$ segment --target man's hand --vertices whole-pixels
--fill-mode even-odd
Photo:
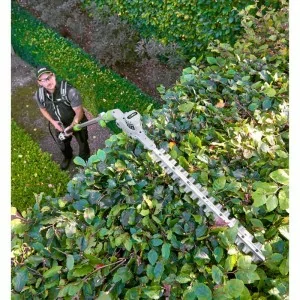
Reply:
[[[53,120],[52,123],[52,124],[55,128],[56,129],[61,132],[63,132],[64,131],[60,124],[60,122],[58,121]]]
[[[66,137],[68,137],[72,135],[73,133],[73,131],[69,129],[72,129],[74,127],[71,125],[67,127],[66,127],[64,131],[65,138]]]

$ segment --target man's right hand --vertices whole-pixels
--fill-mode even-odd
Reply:
[[[56,129],[61,132],[63,132],[64,131],[60,124],[60,122],[58,121],[53,120],[52,123],[52,124],[55,128]]]

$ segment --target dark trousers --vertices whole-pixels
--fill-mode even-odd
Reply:
[[[59,147],[65,158],[72,158],[73,154],[73,150],[71,146],[71,140],[74,135],[76,139],[79,146],[79,154],[78,154],[82,159],[86,160],[89,158],[90,154],[90,149],[88,143],[88,133],[87,128],[85,128],[81,130],[73,133],[73,135],[69,137],[62,141],[58,139],[58,136],[60,132],[56,130],[56,134]]]

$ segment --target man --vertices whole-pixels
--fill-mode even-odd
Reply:
[[[64,158],[60,166],[62,170],[67,169],[73,156],[73,151],[71,144],[72,135],[74,135],[79,145],[79,156],[85,160],[87,160],[90,155],[90,151],[88,143],[88,133],[86,128],[67,136],[66,139],[62,140],[58,138],[59,134],[66,131],[69,128],[81,122],[87,121],[82,105],[82,101],[78,91],[65,81],[57,82],[55,74],[47,67],[42,66],[37,68],[37,81],[39,88],[35,95],[38,106],[43,116],[54,126],[58,145],[64,156]]]

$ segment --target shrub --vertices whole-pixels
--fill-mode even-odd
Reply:
[[[17,234],[13,241],[13,292],[30,299],[36,294],[41,298],[73,297],[118,299],[158,299],[164,297],[172,299],[288,299],[288,193],[288,120],[287,116],[288,100],[287,55],[286,51],[273,53],[273,48],[285,49],[287,45],[287,3],[282,1],[283,7],[278,13],[270,10],[256,18],[247,11],[241,13],[248,34],[233,47],[221,43],[211,47],[216,57],[207,57],[209,66],[198,65],[195,58],[191,62],[191,67],[185,69],[177,85],[172,89],[165,91],[161,86],[161,93],[166,105],[142,117],[148,135],[159,147],[165,149],[201,185],[254,235],[255,240],[263,244],[262,250],[266,258],[264,262],[253,264],[250,256],[241,252],[234,243],[236,232],[206,215],[183,189],[152,160],[141,144],[131,139],[123,133],[111,136],[106,142],[106,148],[91,156],[87,163],[77,158],[76,163],[82,166],[82,172],[74,177],[67,186],[68,192],[63,198],[39,197],[35,206],[24,215],[27,223],[14,222],[13,231]],[[261,38],[260,34],[252,41],[252,26],[260,27],[259,34],[271,30],[277,36],[259,47],[254,41]]]
[[[175,43],[171,43],[167,45],[164,45],[153,38],[152,38],[148,40],[146,39],[141,39],[137,44],[135,50],[139,57],[144,58],[151,59],[155,59],[163,62],[171,66],[172,67],[183,65],[185,64],[185,60],[181,57],[178,55],[179,49],[178,45]]]
[[[133,29],[133,27],[126,22],[121,20],[117,15],[113,15],[106,18],[94,18],[93,22],[91,22],[91,36],[90,53],[97,59],[102,63],[107,66],[113,66],[117,64],[127,63],[131,63],[135,61],[137,57],[136,53],[134,52],[136,44],[139,39],[139,35],[137,31]]]
[[[32,0],[28,1],[24,1],[18,1],[19,5],[23,7],[29,7],[43,22],[47,24],[52,28],[59,32],[66,37],[70,38],[72,35],[78,41],[82,41],[88,27],[85,20],[84,16],[84,12],[81,6],[81,0],[67,0],[44,1]]]
[[[35,195],[36,191],[43,192],[48,195],[57,196],[64,193],[65,186],[70,179],[67,173],[61,171],[59,167],[51,158],[50,154],[43,152],[24,130],[17,125],[15,121],[12,121],[11,130],[11,204],[21,212],[34,205],[35,201]]]
[[[242,28],[240,23],[241,19],[238,13],[248,5],[254,5],[256,1],[236,1],[229,0],[215,1],[205,0],[184,2],[180,0],[166,1],[154,1],[150,0],[140,1],[130,1],[97,0],[93,1],[84,1],[88,3],[96,3],[100,8],[107,7],[113,12],[132,23],[139,31],[143,37],[149,39],[154,38],[159,40],[164,44],[169,44],[176,43],[180,48],[186,57],[199,56],[206,51],[207,45],[212,41],[217,39],[223,42],[233,44],[241,33]],[[259,5],[263,4],[278,9],[280,0],[272,0],[270,1],[258,1]]]

